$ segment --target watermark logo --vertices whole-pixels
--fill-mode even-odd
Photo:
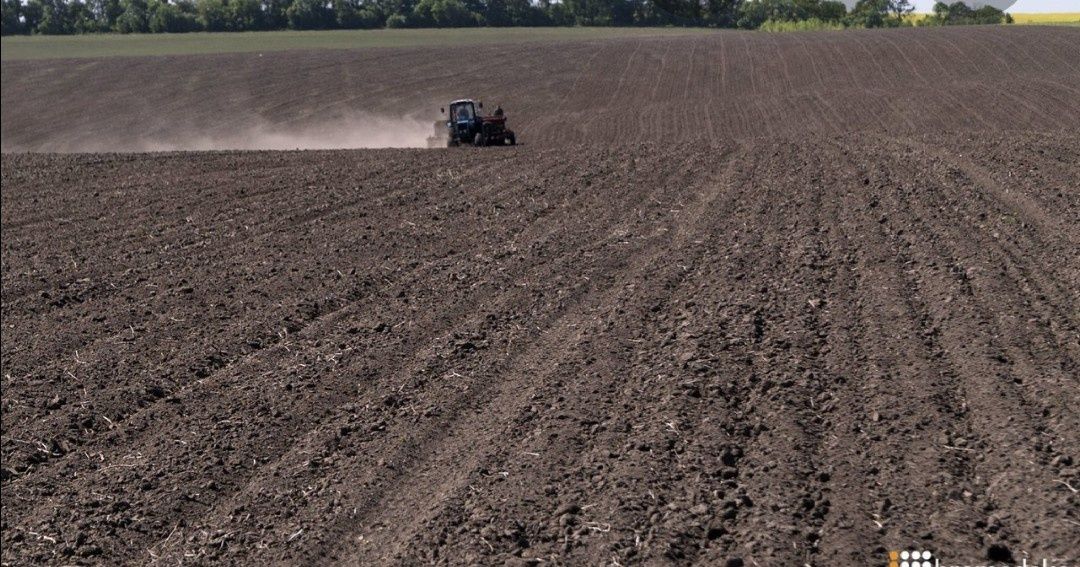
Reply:
[[[1075,564],[1070,562],[1064,563],[1051,559],[1031,560],[1024,558],[1019,561],[1008,560],[1004,562],[992,560],[988,562],[964,563],[944,562],[929,550],[888,550],[888,567],[1068,567]]]
[[[925,550],[895,550],[889,552],[889,562],[888,567],[936,567],[933,558],[932,552]]]

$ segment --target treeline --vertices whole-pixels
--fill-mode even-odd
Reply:
[[[950,4],[938,1],[934,6],[932,15],[921,21],[922,25],[971,25],[1013,23],[1012,16],[998,9],[988,5],[974,10],[961,1]]]
[[[179,33],[199,31],[227,31],[505,26],[699,26],[756,29],[769,24],[796,22],[818,22],[827,27],[885,27],[911,25],[908,15],[914,10],[910,0],[861,0],[850,12],[837,0],[378,0],[2,0],[2,35],[23,34],[138,33]],[[958,3],[934,8],[933,24],[983,23],[991,15]]]

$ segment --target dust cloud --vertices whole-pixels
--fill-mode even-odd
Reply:
[[[353,114],[337,118],[312,120],[299,119],[286,123],[271,123],[261,119],[237,119],[234,124],[221,124],[211,128],[172,124],[166,124],[154,129],[143,129],[139,132],[117,131],[100,134],[87,132],[83,135],[69,133],[62,140],[44,140],[32,147],[16,148],[4,147],[5,151],[39,151],[69,153],[92,152],[148,152],[171,151],[248,150],[318,150],[372,148],[427,148],[427,138],[433,134],[433,119],[422,119],[416,116],[395,117],[369,114]]]

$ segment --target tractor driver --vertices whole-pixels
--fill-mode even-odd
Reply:
[[[468,110],[468,106],[463,105],[459,108],[457,117],[458,121],[466,121],[470,118]]]
[[[497,105],[497,106],[494,112],[494,116],[499,117],[500,117],[504,116],[504,112],[501,106],[502,105]]]

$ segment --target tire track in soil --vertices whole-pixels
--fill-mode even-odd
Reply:
[[[1020,298],[1033,294],[1026,286],[1033,282],[1038,293],[1033,303],[1051,308],[1043,314],[1045,318],[1059,317],[1065,321],[1063,328],[1075,332],[1076,326],[1071,316],[1076,310],[1060,307],[1061,302],[1068,305],[1076,303],[1075,291],[1071,288],[1064,288],[1040,276],[1042,272],[1052,271],[1053,262],[1045,260],[1047,256],[1053,259],[1058,258],[1057,250],[1070,250],[1070,245],[1056,246],[1049,243],[1055,241],[1076,239],[1066,231],[1044,231],[1041,236],[1032,222],[1034,230],[1018,230],[999,225],[1001,233],[1010,233],[1012,238],[1004,237],[995,232],[986,237],[987,226],[981,224],[972,234],[980,238],[969,239],[983,241],[978,250],[992,250],[1003,257],[988,265],[998,264],[1004,267],[1001,272],[1012,285]],[[988,206],[998,204],[1015,210],[1013,201],[1003,202],[1001,197],[1010,191],[979,172],[974,188],[978,200]],[[1063,340],[1043,330],[1048,340],[1057,339],[1056,351],[1068,366],[1075,366],[1076,362],[1069,353],[1077,348],[1074,341],[1071,345],[1068,337]],[[1080,266],[1075,257],[1065,262],[1065,272],[1059,273],[1055,279],[1066,281],[1075,278]],[[1036,254],[1019,252],[1019,246],[1013,240],[1024,242],[1023,249],[1040,251]],[[1043,265],[1034,269],[1027,266],[1033,259]],[[954,253],[953,257],[972,257],[974,255]],[[898,145],[908,145],[908,140],[897,140]],[[971,274],[964,274],[971,282],[977,279]],[[1025,309],[1031,309],[1031,303],[1025,301]],[[977,274],[985,270],[977,268],[972,273]],[[967,213],[967,219],[977,217],[971,213]],[[1052,299],[1057,297],[1065,297],[1064,301]],[[1000,278],[991,281],[1005,283]],[[953,163],[946,159],[946,164]]]
[[[1063,224],[1080,224],[1080,194],[1063,190],[1068,184],[1068,180],[1080,174],[1080,149],[1076,149],[1071,137],[1061,136],[1053,140],[1030,139],[1023,143],[1004,143],[999,140],[983,140],[968,136],[956,142],[957,151],[975,161],[979,167],[986,169],[997,179],[1020,184],[1018,191],[1022,191],[1038,208],[1059,213],[1064,217]]]
[[[457,407],[471,399],[473,395],[472,392],[479,390],[482,385],[473,385],[477,387],[473,387],[468,390],[470,392],[469,397],[465,398],[462,402],[456,402],[450,407]],[[417,361],[423,360],[425,356],[418,355]],[[409,390],[414,390],[421,385],[415,385]],[[407,449],[400,449],[397,451],[404,450],[408,453]],[[389,452],[397,452],[393,450]],[[432,369],[426,369],[430,371]]]
[[[93,242],[104,241],[98,246],[102,250],[108,250],[108,246],[115,246],[126,247],[137,239],[145,239],[147,233],[157,234],[157,240],[167,240],[173,233],[163,231],[161,227],[155,227],[151,229],[146,229],[138,236],[133,235],[129,239],[117,241],[109,235],[102,236],[98,234],[90,235],[84,235],[80,238]],[[271,186],[265,189],[249,193],[245,191],[242,199],[237,199],[234,194],[211,203],[199,202],[200,205],[209,205],[250,201],[255,202],[260,199],[264,199],[268,195],[281,195],[286,193],[281,187]],[[148,211],[150,216],[159,216],[165,206],[161,201],[138,210],[139,212]],[[190,228],[190,223],[183,219],[164,226],[173,228]],[[251,236],[264,236],[283,228],[279,226],[274,228],[270,228]],[[177,204],[173,200],[176,210],[188,210],[194,203],[182,203]],[[83,254],[89,257],[108,257],[105,253],[94,254],[92,250],[82,250]],[[127,269],[146,269],[150,264],[145,264],[140,266],[127,266]],[[88,221],[93,220],[88,217],[68,224],[82,225],[82,221]],[[78,275],[85,277],[94,277],[94,273],[83,272]],[[227,246],[234,246],[242,242],[231,241]],[[268,208],[275,208],[279,207],[276,203]],[[199,189],[211,189],[207,185]],[[275,221],[281,217],[270,217]],[[211,170],[210,174],[221,172]],[[253,228],[255,224],[245,225]],[[272,205],[263,201],[263,205]],[[30,293],[39,289],[31,289]],[[23,297],[19,295],[16,299]]]
[[[876,366],[890,382],[892,389],[901,384],[902,391],[873,396],[874,404],[865,408],[866,424],[873,429],[878,421],[896,427],[895,408],[902,407],[911,418],[900,417],[900,432],[907,432],[902,453],[880,455],[871,471],[872,476],[888,479],[880,483],[891,488],[881,491],[875,502],[862,502],[862,509],[876,511],[871,518],[880,525],[882,548],[942,546],[958,556],[975,556],[983,551],[966,533],[975,516],[970,510],[959,510],[950,500],[954,495],[940,493],[935,485],[948,477],[957,485],[974,489],[977,480],[964,452],[959,452],[955,458],[947,458],[937,432],[942,430],[951,440],[957,431],[964,435],[970,434],[964,387],[956,381],[958,374],[935,341],[927,299],[909,268],[914,263],[908,251],[910,244],[901,237],[905,232],[892,230],[892,218],[873,232],[880,242],[868,248],[886,251],[883,256],[866,258],[861,264],[871,267],[854,274],[857,282],[868,280],[868,295],[896,291],[884,304],[894,304],[899,325],[890,330],[880,330],[877,335],[901,346],[882,350],[870,335],[861,341],[879,356]],[[883,211],[902,210],[903,204],[887,192],[863,199],[856,207],[867,212],[867,224],[872,227],[876,221],[868,217],[880,206]],[[870,183],[879,187],[888,187],[894,183],[874,169],[868,172]],[[915,509],[894,505],[900,494],[917,494],[915,498],[904,498],[920,503]],[[929,427],[934,429],[914,440],[910,432],[925,430]],[[899,364],[897,355],[923,362]],[[911,421],[928,413],[935,415],[936,420]],[[933,535],[933,542],[927,541],[927,534]],[[954,539],[942,542],[943,535]],[[918,485],[930,481],[930,487]],[[916,409],[925,404],[926,410]]]
[[[226,352],[218,352],[217,356],[225,358],[219,363],[215,364],[214,372],[219,371],[223,369],[227,369],[232,363],[244,357],[258,352],[260,349],[272,346],[279,341],[282,337],[279,333],[272,332],[261,340],[259,348],[242,355],[230,355]],[[76,353],[81,350],[85,359],[94,360],[94,346],[103,341],[101,338],[93,343],[84,345],[75,348]],[[109,423],[109,429],[113,428],[114,424],[120,423],[124,420],[125,416],[109,411],[103,413],[112,417]],[[169,391],[182,390],[195,382],[187,384],[173,384],[166,382],[159,385]],[[67,448],[63,452],[69,453],[77,450],[81,442],[88,442],[92,440],[94,436],[84,436],[75,441],[75,445]],[[83,396],[83,407],[88,403],[95,406],[100,405],[101,400],[96,400],[92,397]],[[52,416],[52,422],[58,427],[66,420],[64,415]],[[61,397],[69,397],[74,393],[70,390],[61,390],[57,395]],[[64,369],[70,367],[68,364],[60,363],[60,368],[56,368],[56,374],[62,375]],[[147,369],[147,375],[151,375],[156,374],[163,370],[163,366],[159,366],[157,369]],[[331,297],[335,295],[346,297],[353,295],[356,291],[344,291],[337,294],[332,294]],[[299,318],[301,322],[299,327],[294,329],[294,331],[299,330],[304,325],[303,321],[306,317],[301,315]],[[162,402],[165,396],[160,396],[152,400],[154,404]],[[361,278],[362,280],[371,281],[373,274]],[[14,433],[16,437],[22,436],[17,427]],[[76,365],[74,371],[82,373]],[[10,427],[7,432],[10,436],[12,433]],[[364,296],[353,298],[356,300],[362,299]],[[153,346],[152,344],[148,345],[142,340],[144,346]],[[76,390],[80,388],[78,385],[74,386]],[[250,322],[245,322],[244,325],[250,325]],[[398,193],[403,193],[404,190],[399,190]],[[48,365],[44,368],[48,372]],[[96,306],[101,310],[102,306]],[[102,347],[107,349],[109,345]],[[106,408],[110,405],[105,404]]]
[[[678,223],[674,232],[666,231],[658,243],[650,243],[646,253],[637,252],[627,269],[619,270],[625,277],[608,285],[595,299],[579,301],[584,305],[559,321],[570,318],[575,321],[561,326],[574,329],[575,339],[569,340],[548,337],[559,324],[553,325],[538,342],[529,347],[527,352],[514,358],[514,365],[526,368],[547,368],[531,386],[521,390],[501,387],[496,401],[489,403],[491,407],[504,408],[510,400],[518,400],[515,409],[504,413],[516,419],[514,425],[533,411],[525,405],[538,397],[536,389],[550,390],[552,382],[558,381],[558,389],[565,397],[576,388],[574,383],[566,383],[553,377],[569,366],[563,362],[569,360],[571,366],[581,364],[570,355],[590,340],[585,338],[602,329],[586,330],[590,327],[603,327],[597,312],[613,302],[621,303],[627,300],[627,295],[641,292],[628,282],[639,278],[638,274],[651,268],[660,255],[679,254],[680,250],[688,245],[690,236],[697,234],[702,217],[713,210],[713,203],[720,195],[717,190],[710,190],[684,221],[682,213],[676,217]],[[429,524],[448,513],[445,503],[425,518],[409,517],[411,528],[392,522],[394,533],[391,537],[398,542],[390,551],[377,541],[365,541],[364,547],[377,549],[383,559],[402,560],[402,554],[413,555],[410,541],[429,530],[419,530],[421,522]],[[505,455],[488,454],[470,459],[470,465],[462,470],[473,476],[484,470],[504,470]],[[459,499],[475,488],[463,479],[457,479],[449,491],[446,483],[422,488],[434,495],[454,494],[448,500]],[[515,428],[505,422],[497,426],[479,428],[499,437],[499,443],[483,443],[481,447],[506,445],[519,440],[513,438]],[[729,154],[724,160],[712,163],[724,163],[727,171],[720,174],[719,185],[730,185],[723,182],[739,159]],[[394,507],[379,505],[379,515],[394,518]],[[416,482],[423,483],[430,473],[421,473]],[[409,515],[398,505],[396,515],[400,517]],[[719,182],[707,181],[702,186],[708,187]],[[413,492],[394,490],[390,494]],[[699,257],[705,250],[699,246]],[[459,455],[468,451],[450,452]],[[737,153],[745,156],[745,149]],[[484,460],[490,464],[480,465]],[[690,264],[698,263],[695,258]]]
[[[1037,231],[1045,235],[1054,235],[1065,240],[1069,247],[1080,248],[1080,236],[1074,226],[1067,226],[1037,204],[1032,198],[1021,192],[1012,191],[996,179],[984,168],[962,154],[929,146],[912,138],[904,138],[903,142],[921,153],[932,155],[958,170],[976,184],[978,188],[990,193],[993,199],[1013,210]]]
[[[724,516],[736,518],[732,531],[740,547],[728,545],[723,553],[729,556],[741,556],[751,562],[793,562],[798,557],[805,558],[806,549],[793,542],[797,549],[791,549],[783,535],[790,527],[790,509],[773,505],[773,487],[761,482],[755,472],[771,459],[789,460],[793,455],[804,455],[791,461],[791,469],[779,474],[770,473],[767,483],[786,484],[791,494],[810,494],[816,492],[807,472],[813,465],[807,462],[819,438],[807,415],[788,404],[809,394],[812,385],[796,384],[784,378],[798,361],[787,359],[783,353],[787,341],[799,341],[800,330],[788,328],[783,322],[792,308],[797,309],[803,300],[791,297],[791,287],[806,278],[792,271],[787,257],[802,245],[802,216],[816,213],[815,196],[796,189],[780,208],[771,210],[764,204],[790,189],[790,176],[782,175],[779,179],[759,182],[760,189],[750,196],[755,203],[753,212],[743,212],[737,216],[752,225],[772,228],[784,227],[789,231],[777,240],[765,239],[744,243],[744,250],[731,252],[749,262],[758,257],[772,259],[747,271],[748,280],[737,296],[746,297],[754,309],[746,315],[752,323],[744,363],[749,374],[738,388],[751,394],[739,404],[749,407],[744,419],[748,438],[734,448],[717,451],[720,456],[720,478],[737,481],[723,502]],[[791,163],[800,175],[806,173],[802,163],[790,161],[791,147],[780,146],[761,167],[770,172],[770,161]],[[778,397],[773,387],[784,382],[787,393]],[[784,290],[778,297],[773,290]],[[816,528],[807,525],[808,533]],[[777,278],[764,278],[765,273]]]
[[[1013,230],[1005,223],[1000,223],[996,231],[992,233],[994,247],[1002,253],[1005,271],[1018,272],[1017,284],[1022,290],[1031,284],[1037,291],[1036,303],[1049,307],[1042,314],[1044,319],[1061,321],[1055,326],[1072,331],[1074,340],[1078,326],[1076,319],[1077,311],[1065,305],[1075,305],[1080,299],[1077,295],[1076,286],[1067,282],[1080,282],[1080,256],[1073,254],[1070,259],[1068,251],[1076,249],[1073,243],[1078,237],[1069,227],[1036,207],[1021,193],[1011,192],[970,161],[953,153],[932,150],[921,144],[915,145],[907,139],[901,144],[938,157],[949,167],[956,168],[974,183],[974,192],[979,200],[991,207],[996,203],[1017,212],[1017,216],[1028,219],[1021,224],[1032,227],[1031,231]],[[1013,238],[1031,241],[1022,249],[1040,251],[1038,255],[1066,259],[1063,270],[1056,269],[1054,262],[1043,262],[1046,267],[1033,269],[1025,267],[1027,257],[1031,254],[1010,243],[1008,238],[1001,238],[999,233],[1010,233]],[[1070,366],[1076,366],[1077,348],[1075,342],[1055,336],[1048,336],[1062,355],[1064,362]],[[1053,279],[1044,278],[1042,272],[1052,272]],[[986,216],[985,211],[968,218],[981,218]],[[1066,287],[1061,286],[1058,282],[1066,282]],[[1033,237],[1024,233],[1029,231]],[[1045,229],[1048,224],[1052,229]]]
[[[1047,477],[1045,469],[1034,470],[1029,467],[1021,476],[1015,460],[999,465],[979,452],[1003,452],[1007,445],[1015,447],[1018,440],[1039,439],[1037,433],[1018,434],[1009,442],[999,438],[992,443],[979,439],[979,432],[990,432],[1003,415],[1007,416],[1012,428],[1018,428],[1031,414],[1040,412],[1029,409],[1034,400],[1026,400],[1023,390],[1002,391],[1000,385],[987,377],[1001,378],[1001,374],[988,366],[1000,348],[993,337],[1009,335],[1000,329],[994,330],[991,338],[973,337],[971,329],[979,327],[968,325],[956,330],[952,323],[962,308],[952,308],[947,311],[952,317],[935,316],[937,321],[928,334],[950,341],[944,344],[943,357],[955,369],[955,373],[965,386],[958,388],[973,395],[963,399],[962,412],[977,420],[961,438],[968,442],[964,447],[950,449],[966,457],[973,451],[980,459],[970,461],[963,467],[974,472],[973,483],[966,485],[963,495],[954,490],[947,495],[955,507],[961,499],[970,503],[985,501],[984,509],[990,512],[1004,508],[1009,512],[992,513],[983,521],[977,512],[963,522],[958,521],[956,531],[962,532],[972,526],[985,528],[985,533],[974,543],[962,547],[971,549],[968,553],[980,553],[984,536],[992,542],[1006,541],[1012,546],[1040,540],[1036,532],[1010,534],[1009,516],[1036,517],[1052,516],[1060,504],[1055,502],[1033,502],[1025,498],[1001,502],[994,498],[993,491],[1002,483],[1014,482],[1018,487],[1027,485],[1039,477],[1046,487],[1053,486],[1053,479]],[[946,280],[946,286],[952,286],[957,298],[976,297],[973,307],[980,321],[989,322],[993,330],[995,317],[980,299],[988,296],[1011,297],[1000,293],[956,290],[955,281]],[[1008,348],[1009,364],[1023,367],[1025,355]],[[1044,372],[1050,369],[1046,364],[1015,371],[1020,375],[1038,374],[1038,367]],[[944,237],[943,242],[959,243],[969,241],[960,234]],[[894,233],[903,234],[901,227],[917,225],[922,221],[917,218],[899,224]],[[954,252],[939,255],[942,259],[967,257],[971,255]],[[949,541],[950,551],[959,553],[960,541]],[[1067,549],[1050,544],[1049,551],[1068,553]],[[966,348],[974,341],[986,346],[982,349]],[[948,431],[948,443],[952,444],[953,435]],[[923,264],[933,265],[933,260],[923,260]],[[968,278],[972,286],[979,278]],[[1039,432],[1040,426],[1034,426],[1030,431]],[[1042,416],[1054,415],[1043,409]],[[954,222],[935,226],[955,226]],[[1004,310],[998,305],[994,310],[1000,313]],[[1017,398],[1021,400],[1018,404],[1008,402]],[[921,282],[913,282],[914,286],[921,286]],[[924,200],[913,200],[921,205]]]
[[[943,447],[927,430],[964,440],[972,451],[1023,450],[1049,471],[1031,477],[1042,502],[1063,503],[1050,462],[1069,453],[1075,414],[1068,409],[1069,333],[1059,326],[1011,331],[1001,318],[1030,308],[1063,324],[1074,301],[1057,282],[1070,269],[1044,270],[1043,300],[1026,293],[1022,281],[1053,258],[1049,242],[1069,242],[1035,225],[1002,231],[1010,239],[996,246],[984,228],[960,229],[982,209],[1013,211],[982,183],[951,174],[948,162],[887,137],[846,136],[838,144],[761,142],[717,163],[708,150],[643,146],[573,155],[544,151],[518,174],[476,185],[468,177],[488,174],[483,167],[411,206],[418,214],[470,190],[484,221],[441,237],[439,228],[394,234],[432,236],[397,253],[430,255],[390,277],[373,302],[342,304],[281,342],[211,375],[202,385],[135,415],[85,450],[106,460],[98,465],[73,452],[24,480],[5,485],[5,557],[52,557],[60,551],[27,532],[51,535],[80,516],[91,535],[107,529],[125,536],[99,549],[112,558],[145,559],[147,547],[159,558],[294,560],[308,554],[408,562],[479,560],[514,555],[521,535],[550,560],[720,562],[736,555],[762,562],[873,560],[868,538],[886,547],[928,534],[975,554],[991,539],[1052,551],[1070,516],[1064,512],[1047,516],[1016,500],[1026,486],[998,463]],[[469,288],[435,284],[444,294],[421,293],[409,308],[392,296],[442,280],[462,256],[446,249],[452,234],[496,255],[529,252],[491,283]],[[555,503],[545,485],[582,506],[577,525],[552,525],[554,511],[503,488],[517,480],[515,447],[545,456],[522,477],[536,480],[532,501]],[[954,260],[981,256],[1006,258],[1004,281],[978,272],[966,280],[950,269]],[[999,436],[988,416],[1012,416],[1018,435],[1037,439],[1039,450]],[[1000,350],[1024,385],[997,384],[992,348]],[[1064,179],[1071,170],[1061,164],[1018,179],[1018,187]],[[396,322],[411,309],[424,315],[384,333],[373,332],[377,320]],[[1019,137],[1049,155],[1063,155],[1041,136]],[[544,280],[551,274],[573,274],[583,265],[590,280]],[[574,180],[570,188],[544,189],[550,177]],[[462,465],[429,486],[434,473],[450,462]],[[141,529],[114,522],[138,511]],[[591,469],[598,472],[563,485],[566,474]],[[566,434],[545,440],[530,423]],[[436,153],[422,167],[441,169],[445,159]],[[510,186],[538,183],[524,199]],[[376,206],[389,211],[409,199],[389,199]],[[389,546],[359,547],[358,534]],[[467,282],[483,282],[480,270],[466,268]],[[327,236],[348,243],[348,226]],[[993,514],[973,509],[971,502],[995,505]],[[919,140],[936,148],[952,148],[951,141]],[[12,406],[5,387],[5,436]],[[293,247],[317,240],[282,236]],[[487,342],[476,353],[461,344]],[[68,538],[60,549],[84,549]],[[493,407],[480,422],[468,416]],[[941,267],[913,275],[916,265]],[[1023,517],[1046,518],[1037,528]]]
[[[160,402],[160,401],[161,400],[157,401]],[[257,351],[256,350],[256,352],[257,352]],[[220,368],[219,367],[219,369],[220,369]]]

